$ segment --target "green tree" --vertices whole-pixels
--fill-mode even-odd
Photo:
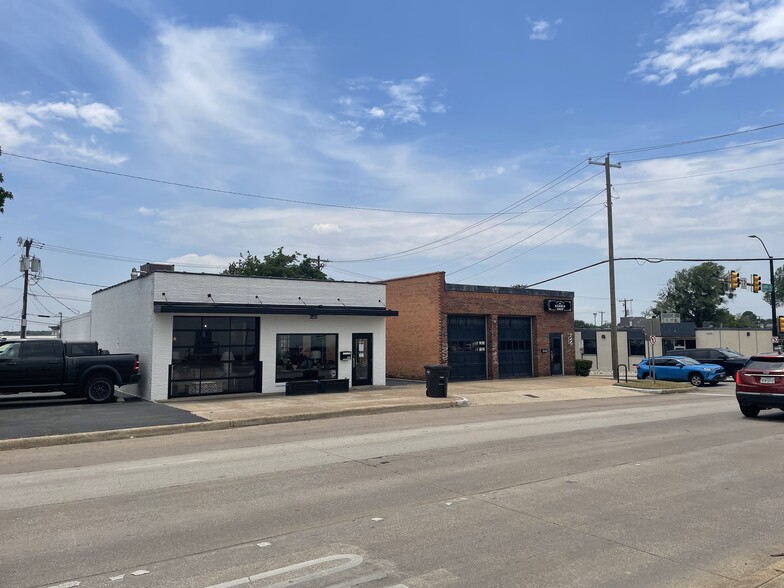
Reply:
[[[725,268],[713,262],[706,262],[695,266],[677,271],[660,293],[648,314],[658,316],[666,312],[679,313],[683,321],[691,321],[700,326],[704,323],[716,323],[720,320],[728,320],[727,315],[732,316],[723,305],[728,299],[735,297],[727,282]]]
[[[2,184],[4,180],[1,171],[0,174],[0,213],[4,213],[4,207],[6,200],[9,200],[13,199],[13,194],[9,191],[2,188]],[[0,157],[2,154],[2,149],[0,146]]]
[[[329,280],[327,276],[321,269],[317,260],[299,252],[292,254],[285,254],[282,247],[265,256],[262,260],[248,251],[246,255],[240,254],[240,259],[236,262],[232,262],[222,274],[268,277],[280,277]]]
[[[776,295],[776,306],[777,308],[784,305],[784,266],[774,269],[774,280]],[[762,296],[769,306],[771,301],[769,292],[765,292]]]
[[[595,329],[598,327],[592,323],[587,322],[579,319],[575,319],[574,322],[574,328],[575,330],[580,329]]]
[[[739,327],[756,328],[760,327],[761,321],[764,325],[764,319],[758,316],[753,312],[748,310],[743,312],[736,316],[736,326]]]

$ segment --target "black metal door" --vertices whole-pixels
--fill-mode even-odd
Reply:
[[[448,363],[451,367],[450,379],[457,380],[487,379],[486,334],[486,321],[484,316],[448,316]]]
[[[532,363],[532,352],[531,319],[527,317],[499,317],[498,321],[499,377],[504,378],[533,376]]]
[[[550,371],[551,375],[563,375],[563,355],[562,334],[558,333],[551,333],[549,337],[550,341]]]
[[[372,385],[373,381],[372,351],[373,339],[372,332],[362,334],[353,334],[352,357],[352,386]]]

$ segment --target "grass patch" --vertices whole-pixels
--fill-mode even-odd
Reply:
[[[691,384],[686,382],[682,382],[643,380],[636,380],[622,381],[613,385],[629,388],[642,389],[647,390],[682,389],[694,388]]]

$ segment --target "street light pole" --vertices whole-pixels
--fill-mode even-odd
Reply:
[[[756,235],[750,235],[747,237],[757,239],[762,245],[769,259],[770,279],[771,288],[770,295],[772,319],[772,336],[776,338],[779,334],[778,331],[777,310],[775,290],[774,260],[772,255],[770,254],[761,238]]]

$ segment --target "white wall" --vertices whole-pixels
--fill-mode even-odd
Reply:
[[[697,329],[696,334],[696,347],[727,347],[748,356],[772,350],[771,329],[721,329],[707,330]]]
[[[68,341],[85,341],[92,340],[91,329],[91,313],[89,312],[74,317],[64,318],[62,321],[61,339]]]
[[[310,318],[310,308],[320,305],[341,306],[385,307],[386,289],[383,284],[295,280],[155,272],[149,275],[94,293],[90,321],[69,319],[73,323],[67,332],[64,320],[64,332],[80,334],[78,338],[96,340],[100,346],[113,352],[139,353],[141,366],[141,380],[138,386],[128,386],[123,390],[153,400],[166,400],[168,396],[168,372],[172,357],[173,314],[154,312],[154,301],[212,303],[207,294],[211,294],[215,304],[259,304],[282,304],[301,305],[306,315],[243,315],[260,317],[260,359],[263,363],[261,390],[265,392],[284,391],[285,384],[275,384],[276,334],[307,334],[338,333],[338,351],[352,351],[352,333],[373,333],[373,385],[384,385],[386,369],[385,317],[337,316],[320,315],[315,319]],[[351,360],[338,361],[338,378],[351,378]]]
[[[772,350],[771,331],[767,329],[696,329],[696,348],[711,348],[724,347],[733,349],[747,356]],[[593,361],[592,373],[612,374],[610,336],[610,330],[605,331],[597,331],[597,354],[591,355],[580,353],[580,332],[575,332],[576,355],[577,359],[585,359]],[[628,356],[627,332],[623,331],[618,331],[618,351],[619,363],[628,365],[629,373],[634,373],[634,365],[644,358],[644,356]],[[657,336],[654,355],[663,355],[662,338]]]
[[[386,322],[385,317],[320,316],[316,319],[311,319],[307,316],[265,315],[261,317],[260,352],[263,369],[262,392],[284,392],[286,383],[275,383],[276,347],[276,338],[278,334],[338,334],[338,379],[351,378],[352,360],[339,360],[341,350],[352,352],[352,333],[373,333],[373,385],[386,385],[386,347],[385,332]]]
[[[575,333],[576,353],[576,359],[592,360],[591,374],[612,375],[612,360],[611,331],[597,330],[597,353],[592,355],[581,353],[581,335],[579,331]],[[628,333],[624,331],[618,331],[618,363],[627,365],[628,374],[636,374],[635,365],[646,356],[628,355]],[[663,354],[661,337],[657,337],[653,352],[656,356]],[[650,346],[648,343],[645,349],[650,350]]]
[[[125,282],[119,285],[93,294],[91,309],[91,339],[98,341],[100,347],[114,353],[137,353],[140,357],[140,372],[141,380],[139,384],[124,387],[122,391],[149,399],[165,399],[167,395],[167,380],[168,372],[164,370],[163,386],[160,382],[160,365],[153,364],[153,303],[152,299],[153,281],[150,277]]]
[[[306,309],[310,306],[326,305],[333,306],[348,306],[385,307],[386,287],[382,284],[378,284],[316,280],[301,280],[218,275],[157,272],[153,274],[154,282],[154,296],[156,301],[185,302],[197,303],[254,304],[299,305]],[[211,300],[206,294],[212,294]]]

